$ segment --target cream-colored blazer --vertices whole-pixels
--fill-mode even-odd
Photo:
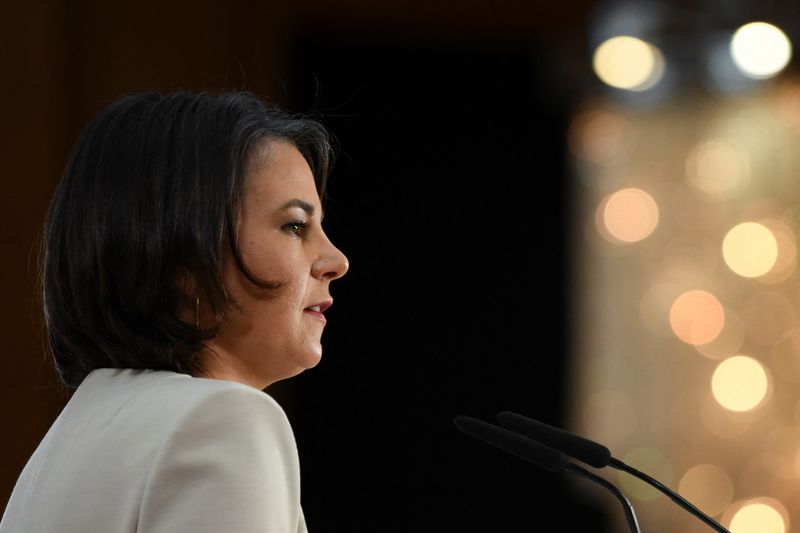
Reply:
[[[300,473],[297,449],[290,423],[280,405],[266,393],[240,383],[192,377],[185,374],[163,371],[101,368],[91,372],[79,386],[25,466],[15,486],[0,523],[0,533],[303,533],[307,531],[300,501]]]

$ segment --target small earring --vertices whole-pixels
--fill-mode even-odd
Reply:
[[[198,295],[196,298],[196,309],[195,307],[196,315],[196,327],[197,331],[200,331],[200,300]]]

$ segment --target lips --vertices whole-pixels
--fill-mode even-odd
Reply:
[[[304,309],[307,311],[322,313],[327,309],[333,304],[333,299],[328,299],[323,301],[322,301],[307,307]]]

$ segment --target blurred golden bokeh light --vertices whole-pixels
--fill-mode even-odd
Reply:
[[[575,346],[582,363],[574,366],[579,389],[572,420],[583,425],[580,430],[623,454],[644,445],[657,448],[662,458],[633,465],[668,483],[669,469],[664,474],[652,465],[674,465],[674,486],[700,508],[728,526],[736,515],[735,532],[746,533],[749,521],[764,533],[771,517],[781,519],[775,531],[799,531],[800,502],[800,285],[797,236],[800,218],[800,70],[766,82],[747,79],[733,63],[727,48],[733,29],[726,35],[715,35],[716,59],[727,61],[729,78],[740,85],[735,91],[702,93],[681,83],[681,65],[669,63],[666,75],[653,90],[637,93],[609,89],[587,99],[574,118],[569,134],[580,195],[575,263],[580,327]],[[666,531],[699,531],[703,528],[678,514],[662,512],[662,500],[642,504],[642,512]],[[657,496],[621,475],[618,482],[633,500]],[[634,190],[648,194],[656,218]],[[760,494],[776,500],[752,499]]]
[[[770,430],[762,440],[763,451],[759,455],[759,460],[772,476],[783,479],[792,480],[796,477],[795,466],[796,456],[799,449],[800,439],[800,429],[793,425],[787,425]]]
[[[799,478],[800,478],[800,447],[797,447],[795,451],[793,466],[793,471],[794,477]]]
[[[747,302],[743,311],[742,316],[747,336],[762,345],[771,346],[781,342],[790,336],[797,323],[797,316],[794,306],[790,300],[780,292],[765,292],[754,294]]]
[[[608,446],[618,445],[635,431],[637,423],[637,413],[635,405],[629,396],[619,391],[609,390],[602,390],[592,394],[585,403],[582,414],[584,432],[596,439],[604,443]]]
[[[706,344],[714,340],[721,332],[725,323],[725,315],[723,307],[717,298],[711,293],[701,290],[693,290],[681,294],[673,303],[670,310],[669,318],[671,327],[676,336],[690,345]]]
[[[753,22],[744,25],[735,32],[731,40],[730,46],[731,54],[736,65],[746,76],[757,79],[768,78],[774,76],[784,69],[792,56],[792,48],[791,43],[783,31],[771,24],[763,22]]]
[[[679,481],[678,493],[710,516],[720,515],[730,506],[734,493],[734,485],[729,475],[721,467],[711,464],[700,464],[688,470]]]
[[[777,92],[777,101],[776,105],[781,122],[790,128],[797,128],[800,124],[800,88],[795,81],[787,80],[778,87]]]
[[[654,45],[632,36],[616,36],[605,41],[595,50],[593,61],[594,71],[601,80],[612,87],[634,91],[641,91],[652,87],[659,81],[663,74],[665,66],[662,54]]]
[[[625,243],[630,243],[642,240],[649,236],[657,226],[659,218],[659,209],[654,199],[645,191],[635,188],[627,188],[618,191],[607,197],[600,205],[601,215],[598,220],[602,226],[599,228],[602,235],[612,237],[612,242]]]
[[[800,384],[800,328],[795,327],[787,337],[786,339],[772,347],[771,352],[771,368],[774,370],[776,377],[794,384]],[[800,425],[800,419],[796,422]]]
[[[730,521],[729,530],[733,533],[786,533],[788,529],[788,518],[785,510],[781,504],[772,498],[759,498],[744,504],[736,511]]]
[[[640,302],[639,311],[640,320],[649,331],[656,336],[666,338],[675,336],[669,321],[670,309],[673,303],[684,291],[681,285],[674,283],[665,283],[653,284],[643,296]]]
[[[687,159],[686,169],[688,182],[694,187],[715,200],[723,200],[735,196],[744,190],[750,182],[750,164],[745,152],[720,139],[712,139],[704,142],[697,146],[689,155]]]
[[[661,262],[663,274],[684,286],[695,286],[707,283],[716,273],[720,258],[717,243],[706,237],[701,233],[696,231],[684,231],[677,234],[664,245],[662,254],[663,258]]]
[[[749,425],[735,418],[752,414],[751,420],[760,418],[757,415],[763,415],[763,410],[755,410],[748,413],[736,412],[728,410],[721,406],[709,389],[705,401],[702,401],[699,406],[699,412],[703,434],[712,435],[716,437],[732,441],[740,440],[745,437]],[[727,468],[733,468],[729,464]]]
[[[694,348],[701,354],[712,359],[721,359],[729,357],[739,353],[745,339],[745,333],[742,321],[738,313],[734,309],[724,308],[725,322],[721,332],[718,336],[709,343],[694,345]]]
[[[776,241],[777,247],[777,255],[775,263],[769,271],[757,278],[759,282],[770,284],[776,284],[781,283],[790,278],[796,269],[797,255],[796,239],[793,231],[785,222],[775,219],[765,219],[758,222],[768,229],[773,235]]]
[[[574,118],[570,126],[568,137],[570,149],[574,155],[598,165],[608,164],[625,154],[624,138],[625,132],[625,120],[620,116],[610,112],[598,110],[592,110],[583,113]]]
[[[729,268],[739,275],[748,278],[756,277],[766,274],[775,265],[778,255],[778,247],[776,239],[770,230],[763,225],[753,222],[746,222],[737,225],[728,232],[724,239],[722,249],[724,259]]]
[[[648,474],[666,485],[670,485],[673,474],[673,468],[668,458],[658,449],[647,447],[639,447],[624,455],[622,461],[630,466]],[[621,471],[617,473],[620,485],[625,492],[632,497],[644,501],[650,501],[662,496],[662,493],[650,485],[627,473]]]
[[[762,403],[766,397],[769,389],[769,380],[763,366],[753,358],[742,355],[738,355],[728,358],[719,364],[713,374],[711,382],[713,396],[718,403],[727,410],[738,412],[749,411]]]

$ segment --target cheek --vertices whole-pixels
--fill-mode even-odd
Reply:
[[[270,284],[287,286],[293,284],[292,278],[296,275],[295,260],[287,251],[278,249],[275,245],[264,239],[260,241],[246,241],[240,244],[240,255],[245,266],[254,277]],[[260,299],[265,297],[264,290],[253,286],[243,273],[239,272],[234,260],[230,261],[239,280],[239,285],[246,290],[251,299]],[[280,289],[274,293],[279,294],[284,291]]]
[[[285,324],[298,319],[310,296],[306,294],[310,268],[296,243],[290,240],[282,240],[281,235],[243,235],[239,248],[243,263],[255,277],[263,281],[279,285],[277,290],[265,290],[254,286],[238,269],[233,259],[227,262],[226,277],[233,282],[228,285],[246,309],[251,309],[258,316],[264,317],[264,327],[268,327],[267,320],[277,323]]]
[[[280,288],[268,292],[258,289],[248,291],[248,302],[259,319],[268,328],[270,323],[286,326],[302,320],[302,310],[308,305],[307,284],[308,275],[303,273],[296,264],[285,260],[260,263],[257,267],[255,265],[251,267],[251,272],[262,280],[280,283]]]

